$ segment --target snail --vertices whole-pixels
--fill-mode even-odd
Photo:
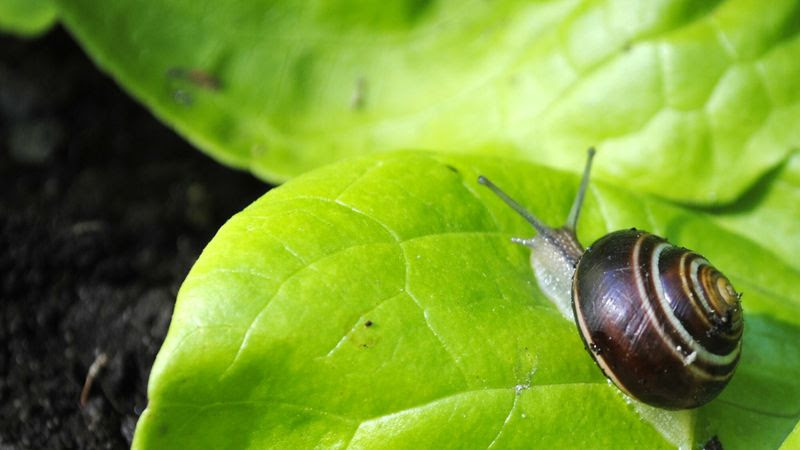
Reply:
[[[641,402],[664,409],[686,409],[699,407],[717,396],[732,377],[740,356],[743,325],[740,297],[728,279],[699,254],[671,244],[661,237],[632,228],[608,233],[585,250],[577,240],[576,227],[588,184],[594,149],[589,149],[583,176],[565,226],[558,228],[548,227],[485,177],[479,176],[478,183],[485,185],[531,224],[538,234],[529,239],[512,238],[513,242],[532,248],[531,264],[540,288],[568,320],[574,320],[586,348],[605,376],[627,395]]]

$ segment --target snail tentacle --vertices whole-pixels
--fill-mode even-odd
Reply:
[[[674,246],[662,238],[634,228],[612,232],[600,238],[585,251],[578,241],[575,231],[587,188],[594,150],[589,149],[582,179],[565,226],[558,228],[548,227],[487,179],[480,176],[479,182],[487,186],[533,226],[538,234],[531,239],[513,237],[512,241],[532,248],[531,264],[541,291],[551,300],[566,319],[575,322],[585,346],[603,373],[624,393],[644,403],[667,409],[696,408],[714,399],[732,378],[740,357],[744,324],[739,295],[727,278],[700,255],[684,248]]]

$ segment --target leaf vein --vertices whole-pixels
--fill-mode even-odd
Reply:
[[[487,447],[488,450],[494,447],[499,439],[502,435],[507,425],[510,421],[517,406],[520,395],[516,391],[513,397],[512,404],[510,409],[499,429],[497,433],[493,439]]]
[[[323,357],[331,357],[344,343],[347,337],[351,335],[355,329],[359,327],[364,321],[365,316],[373,311],[385,303],[390,301],[402,295],[406,295],[406,292],[400,292],[391,296],[381,300],[359,315],[355,322],[351,327],[334,346]]]
[[[410,283],[409,279],[410,273],[410,262],[405,248],[401,245],[400,247],[403,253],[403,258],[405,265],[405,273],[404,290],[412,301],[418,307],[422,314],[426,326],[438,341],[441,346],[447,355],[452,359],[455,366],[461,374],[466,385],[469,385],[468,378],[464,370],[460,365],[459,361],[440,335],[431,324],[427,311],[413,292],[410,287]]]
[[[389,245],[392,243],[378,242],[374,242],[344,247],[334,252],[325,255],[307,265],[301,267],[294,271],[281,281],[271,296],[267,300],[263,306],[255,316],[246,329],[243,337],[236,354],[231,362],[219,377],[220,380],[224,379],[233,367],[240,357],[254,329],[255,325],[259,319],[265,312],[272,301],[281,291],[292,278],[305,270],[310,268],[314,265],[326,259],[350,250],[354,248],[365,247],[380,245]]]

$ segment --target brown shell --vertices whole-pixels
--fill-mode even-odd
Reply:
[[[716,397],[730,379],[739,360],[743,323],[739,297],[728,280],[701,256],[686,249],[673,246],[660,237],[638,230],[623,230],[608,234],[587,249],[578,262],[573,278],[572,305],[579,331],[592,356],[605,375],[630,396],[651,405],[669,409],[683,409],[701,406]]]

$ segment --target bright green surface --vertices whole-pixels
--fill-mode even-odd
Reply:
[[[602,152],[595,175],[619,185],[693,203],[730,202],[800,144],[800,1],[733,0],[700,2],[684,0],[630,1],[410,0],[396,2],[331,0],[259,1],[163,0],[145,3],[129,0],[60,0],[64,21],[98,63],[152,109],[201,148],[229,164],[247,168],[272,181],[281,181],[342,157],[401,148],[516,155],[574,172],[581,167],[586,146],[596,145]]]
[[[707,211],[715,222],[736,233],[741,234],[757,242],[800,270],[800,152],[795,152],[788,160],[762,179],[737,202],[729,207],[713,208]]]
[[[12,33],[24,36],[30,36],[39,34],[49,29],[55,21],[56,17],[56,10],[53,0],[0,0],[0,32]]]
[[[797,425],[793,431],[786,440],[781,447],[781,450],[796,450],[800,449],[800,424]]]
[[[475,180],[479,174],[487,175],[551,225],[562,223],[578,184],[576,176],[525,163],[492,158],[395,153],[340,163],[312,172],[274,190],[231,219],[207,247],[181,288],[169,334],[154,365],[149,387],[150,404],[140,420],[134,442],[136,449],[190,448],[426,448],[667,448],[670,444],[608,384],[585,351],[576,331],[538,291],[528,262],[529,250],[510,242],[510,236],[531,236],[531,228]],[[743,357],[734,379],[718,399],[689,415],[694,431],[682,439],[699,445],[717,434],[727,449],[778,448],[800,419],[800,277],[797,270],[747,237],[719,226],[707,215],[600,182],[592,183],[579,226],[579,236],[586,245],[610,230],[635,226],[655,232],[705,255],[742,291],[746,318]]]

